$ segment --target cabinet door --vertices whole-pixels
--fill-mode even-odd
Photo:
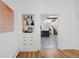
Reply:
[[[30,34],[25,34],[21,35],[21,39],[20,37],[21,41],[20,39],[21,44],[20,42],[20,47],[21,51],[35,51],[40,49],[41,48],[40,45],[41,45],[40,40],[40,36],[37,34],[32,34],[34,33]]]

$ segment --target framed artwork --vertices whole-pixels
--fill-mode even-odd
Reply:
[[[13,10],[9,7],[3,2],[0,0],[0,32],[10,32],[14,30],[14,14]]]
[[[23,16],[22,23],[22,32],[25,33],[33,33],[34,31],[34,24],[35,26],[34,19],[34,15],[23,15],[22,18]]]

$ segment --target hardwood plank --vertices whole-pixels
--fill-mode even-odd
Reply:
[[[75,50],[62,50],[62,52],[66,55],[71,58],[79,58],[79,52],[78,54],[79,51]]]
[[[74,50],[70,49],[66,50],[62,50],[48,49],[41,49],[43,50],[35,51],[20,51],[16,57],[17,58],[79,58],[79,50]]]

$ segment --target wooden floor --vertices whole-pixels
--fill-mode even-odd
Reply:
[[[17,58],[79,58],[79,50],[73,50],[75,49],[70,50],[72,49],[68,50],[61,50],[49,49],[44,49],[40,51],[39,51],[25,52],[27,51],[20,51],[16,57]]]

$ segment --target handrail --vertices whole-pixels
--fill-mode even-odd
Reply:
[[[51,25],[53,29],[53,33],[54,35],[58,35],[57,30]]]

